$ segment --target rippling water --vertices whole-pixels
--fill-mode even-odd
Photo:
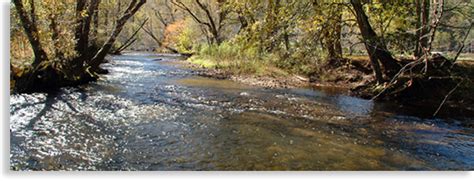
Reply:
[[[98,82],[77,88],[66,88],[55,94],[23,94],[10,96],[10,121],[10,160],[12,170],[474,170],[474,130],[472,117],[461,114],[448,115],[443,118],[429,118],[423,114],[425,107],[401,107],[394,105],[378,103],[341,95],[306,89],[292,89],[270,90],[242,85],[234,82],[197,77],[194,72],[172,64],[180,57],[169,55],[131,53],[116,57],[104,67],[112,71]]]

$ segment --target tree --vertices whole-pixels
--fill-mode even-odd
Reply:
[[[318,20],[322,22],[318,23],[321,27],[322,25],[320,38],[322,42],[324,48],[328,54],[328,59],[338,59],[342,58],[342,53],[341,35],[343,20],[342,21],[343,10],[344,12],[343,6],[337,3],[321,3],[315,2],[313,5],[316,11],[315,16],[319,16],[324,17],[324,20]]]
[[[81,55],[85,55],[89,45],[89,41],[91,25],[92,18],[97,10],[101,1],[102,0],[92,0],[88,2],[87,0],[78,0],[76,6],[76,15],[77,21],[76,34],[75,32],[77,42],[76,45],[76,51]],[[87,11],[86,15],[82,15],[84,11]],[[86,57],[79,57],[82,58],[88,58]]]
[[[392,78],[400,69],[401,67],[399,63],[392,56],[384,42],[380,39],[373,29],[365,12],[362,4],[360,0],[351,0],[351,4],[355,12],[356,17],[357,21],[367,52],[369,55],[372,67],[373,67],[375,76],[378,83],[382,83],[384,81],[383,74],[381,68],[382,66],[384,69],[384,73],[388,78]]]
[[[176,9],[170,1],[172,0],[163,0],[165,1],[158,0],[160,1],[155,1],[151,8],[146,12],[148,17],[150,17],[150,21],[141,29],[160,47],[162,47],[169,51],[173,53],[180,53],[176,48],[165,44],[164,41],[165,35],[165,31],[167,27],[174,23],[183,19],[182,15]]]
[[[223,7],[226,1],[224,0],[218,0],[214,1],[216,10],[211,9],[211,3],[207,4],[200,1],[202,0],[195,0],[193,1],[197,8],[193,9],[188,5],[179,0],[176,0],[171,2],[192,17],[195,22],[205,27],[207,33],[211,34],[211,43],[214,44],[214,43],[218,45],[222,43],[223,39],[222,34],[223,27],[225,23],[227,16],[229,12],[226,8]],[[202,16],[199,14],[205,14]]]
[[[92,18],[97,10],[101,1],[102,0],[77,0],[76,7],[76,12],[75,10],[77,24],[76,22],[75,38],[77,42],[75,46],[75,49],[79,56],[73,61],[72,68],[79,68],[83,66],[84,60],[92,58],[93,54],[90,53],[89,44],[89,39],[90,35],[91,25]],[[86,12],[86,14],[83,13]]]
[[[430,15],[430,0],[417,0],[415,1],[416,7],[416,16],[417,20],[416,25],[416,33],[417,41],[415,50],[414,54],[417,59],[424,55],[424,51],[423,51],[428,45],[428,34],[430,30],[430,25],[429,21]]]
[[[30,0],[30,13],[26,12],[25,8],[24,8],[22,0],[13,0],[16,10],[21,21],[21,23],[24,29],[24,31],[27,36],[33,50],[35,56],[34,61],[32,65],[33,69],[37,69],[40,64],[44,61],[47,61],[48,58],[46,53],[42,46],[40,41],[38,28],[36,22],[35,6],[35,2],[34,0]]]
[[[117,37],[120,33],[128,20],[146,3],[146,0],[132,0],[128,7],[125,11],[123,15],[118,19],[114,28],[114,29],[108,39],[103,45],[100,49],[91,60],[87,62],[92,68],[96,70],[100,70],[99,65],[102,63],[106,56],[112,48],[114,43],[115,43]]]
[[[93,17],[98,11],[101,0],[80,0],[76,1],[74,11],[70,9],[72,1],[51,1],[47,0],[39,2],[32,0],[28,0],[29,9],[25,8],[25,3],[21,0],[14,0],[13,3],[24,32],[34,53],[34,62],[31,64],[33,68],[19,75],[13,75],[16,84],[15,87],[19,92],[44,90],[45,89],[52,89],[68,85],[79,84],[98,79],[96,73],[100,73],[99,65],[103,62],[107,53],[109,53],[118,35],[119,35],[127,21],[135,14],[147,0],[132,0],[122,16],[117,21],[114,29],[106,42],[105,42],[99,50],[90,46],[98,43],[90,40],[91,26],[93,22]],[[41,20],[37,18],[38,14]],[[40,13],[36,13],[38,9]]]

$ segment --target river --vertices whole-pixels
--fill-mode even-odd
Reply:
[[[163,54],[130,53],[112,57],[112,61],[104,66],[110,73],[94,83],[74,88],[64,88],[56,93],[42,93],[10,95],[10,169],[15,170],[309,170],[474,170],[474,128],[473,117],[460,114],[452,114],[435,118],[428,116],[422,107],[403,107],[386,103],[377,103],[340,94],[309,89],[268,89],[242,85],[236,82],[199,77],[194,71],[174,64],[180,57]]]

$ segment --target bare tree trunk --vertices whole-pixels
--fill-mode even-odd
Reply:
[[[426,49],[428,53],[431,53],[432,48],[432,44],[436,35],[438,26],[444,14],[444,0],[435,0],[435,5],[433,15],[433,20],[431,23],[430,27],[430,31],[431,33],[429,37],[427,37],[427,45]]]
[[[164,45],[162,41],[151,31],[153,30],[149,30],[145,28],[142,28],[145,32],[147,34],[159,45],[157,46],[163,47],[169,50],[174,53],[179,53],[179,51],[171,47]]]
[[[327,49],[329,58],[338,59],[342,58],[341,32],[342,26],[342,12],[339,7],[339,5],[331,5],[330,17],[327,19],[328,23],[323,40],[324,38],[325,48]]]
[[[76,11],[75,9],[76,16],[75,14],[76,22],[75,38],[77,42],[76,45],[75,49],[80,55],[83,51],[81,49],[80,43],[83,31],[84,26],[84,22],[83,13],[84,9],[86,8],[87,0],[77,0],[76,5]]]
[[[431,5],[430,0],[418,0],[417,14],[418,13],[419,13],[417,19],[418,17],[417,28],[417,44],[415,52],[415,54],[416,60],[424,55],[424,49],[426,49],[428,45],[430,29],[430,21],[429,23],[430,15],[430,7]]]
[[[435,6],[433,12],[433,20],[430,27],[430,33],[431,33],[429,37],[427,37],[427,43],[426,47],[422,47],[425,55],[424,59],[425,63],[425,70],[424,68],[425,73],[428,73],[429,56],[431,58],[432,44],[436,35],[437,29],[442,17],[443,17],[444,11],[444,0],[435,0],[434,3]]]
[[[421,30],[422,26],[421,19],[421,6],[422,0],[415,0],[416,16],[416,38],[415,48],[413,54],[415,57],[416,58],[418,56],[419,52],[420,45],[419,41],[421,36]]]
[[[185,11],[198,23],[206,27],[208,32],[212,35],[211,43],[215,43],[218,45],[222,43],[221,31],[223,23],[228,13],[228,11],[220,9],[218,13],[218,15],[219,19],[215,19],[212,15],[210,7],[199,0],[194,1],[201,10],[205,13],[207,21],[202,20],[198,15],[197,12],[193,12],[187,5],[182,2],[178,0],[179,1],[171,1],[171,4],[172,3],[181,9]],[[225,1],[223,0],[219,0],[218,3],[219,6],[222,6]]]
[[[82,18],[81,23],[79,23],[83,26],[78,28],[76,34],[76,38],[78,38],[76,46],[76,50],[78,51],[81,56],[84,56],[88,50],[89,41],[91,25],[92,18],[96,10],[97,10],[101,0],[90,0],[92,1],[88,4],[87,11],[87,16],[83,17]],[[87,57],[82,57],[85,58],[89,58]]]
[[[213,40],[218,46],[221,42],[220,37],[220,32],[219,32],[215,21],[214,18],[213,18],[208,5],[207,6],[200,2],[200,0],[195,0],[195,1],[202,10],[204,11],[209,22],[209,29],[211,33],[213,36]]]
[[[331,32],[327,31],[323,34],[324,37],[322,41],[327,52],[329,60],[330,59],[337,58],[335,47],[335,42],[330,35]]]
[[[342,58],[342,51],[341,38],[342,18],[342,13],[336,9],[336,10],[331,13],[336,14],[333,20],[329,20],[330,24],[327,31],[325,31],[324,36],[324,45],[328,53],[328,57],[331,59],[338,59]]]
[[[342,30],[342,12],[338,7],[336,10],[336,18],[335,26],[334,39],[335,39],[334,43],[334,47],[336,58],[342,58],[343,56],[343,51],[341,42]]]
[[[386,47],[386,46],[380,39],[375,32],[370,24],[367,16],[364,11],[363,6],[360,0],[351,0],[351,3],[355,11],[358,24],[368,53],[373,67],[376,78],[379,83],[383,82],[383,77],[382,72],[380,69],[380,62],[384,69],[384,73],[388,78],[392,78],[401,68],[400,64],[393,58],[391,54]]]
[[[112,33],[108,39],[104,44],[100,50],[96,53],[94,57],[87,62],[92,68],[93,69],[99,69],[99,66],[103,61],[112,48],[114,43],[115,43],[117,37],[120,33],[128,20],[146,3],[146,0],[132,0],[130,4],[126,10],[125,11],[122,17],[117,21],[114,29]]]
[[[30,43],[34,53],[35,57],[34,61],[32,65],[35,70],[40,64],[40,63],[47,60],[47,55],[43,48],[42,47],[39,37],[39,32],[36,24],[34,23],[36,18],[35,19],[36,14],[30,14],[30,18],[28,15],[23,5],[23,4],[22,0],[13,0],[14,4],[22,25]],[[31,12],[34,13],[34,1],[30,0],[30,5],[33,7],[29,7],[32,9]]]
[[[124,42],[122,46],[113,51],[113,54],[119,54],[124,50],[134,43],[137,39],[138,38],[135,38],[138,33],[143,27],[149,19],[148,18],[144,20],[131,36]]]

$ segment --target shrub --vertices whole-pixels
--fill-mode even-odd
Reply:
[[[197,50],[198,54],[189,60],[194,63],[202,66],[208,68],[222,69],[223,70],[228,71],[239,74],[244,74],[248,73],[255,74],[262,74],[266,72],[265,69],[266,62],[263,58],[259,56],[255,48],[244,48],[233,42],[226,41],[219,45],[212,44],[208,45],[209,44],[197,46],[200,50]]]

